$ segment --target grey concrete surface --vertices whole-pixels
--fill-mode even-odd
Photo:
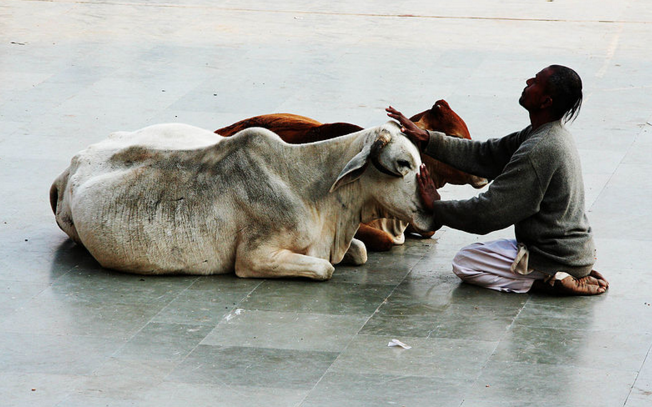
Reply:
[[[649,269],[652,222],[652,80],[652,3],[647,0],[416,1],[359,1],[355,2],[162,0],[2,0],[0,7],[0,406],[462,406],[652,406],[652,274]],[[184,122],[213,130],[249,116],[290,111],[323,121],[347,121],[371,127],[387,121],[383,110],[389,103],[407,113],[418,113],[443,98],[465,119],[475,139],[501,136],[526,126],[528,116],[516,103],[526,79],[553,62],[574,67],[584,79],[585,101],[579,119],[570,126],[582,155],[589,214],[598,243],[597,268],[612,282],[608,294],[594,298],[561,298],[493,293],[459,283],[449,267],[456,250],[469,242],[513,235],[510,229],[479,237],[443,228],[430,240],[412,240],[388,253],[371,254],[369,264],[358,268],[338,266],[333,279],[325,283],[290,280],[244,280],[233,277],[141,277],[104,270],[83,250],[71,243],[56,225],[48,203],[48,187],[77,151],[115,131],[136,129],[159,122]],[[440,191],[444,199],[469,197],[478,192],[467,187],[447,186]],[[412,346],[410,350],[386,347],[394,337]]]

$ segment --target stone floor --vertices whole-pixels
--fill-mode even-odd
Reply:
[[[652,273],[648,268],[652,227],[652,163],[652,3],[647,0],[492,0],[334,1],[326,2],[239,0],[2,0],[0,7],[0,406],[92,407],[97,406],[612,406],[652,406]],[[252,115],[289,111],[324,121],[347,121],[370,127],[387,121],[382,109],[390,103],[407,113],[418,113],[443,98],[465,119],[475,139],[501,136],[527,125],[527,114],[516,103],[526,79],[553,62],[571,66],[583,76],[585,89],[584,111],[571,127],[582,155],[589,213],[598,243],[598,269],[612,282],[608,294],[594,298],[556,298],[495,293],[460,284],[449,268],[451,259],[460,246],[481,239],[513,236],[510,229],[479,237],[443,228],[431,240],[412,240],[388,253],[371,254],[367,266],[337,267],[333,280],[323,283],[293,280],[242,280],[232,276],[147,278],[102,270],[86,251],[72,244],[56,225],[48,203],[48,187],[77,151],[117,130],[132,130],[154,123],[175,121],[215,129]],[[447,186],[440,192],[445,199],[469,197],[478,192],[468,187]],[[392,338],[413,346],[409,350],[387,347]]]

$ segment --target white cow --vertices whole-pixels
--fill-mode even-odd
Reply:
[[[230,138],[224,138],[210,131],[182,124],[155,125],[133,132],[119,132],[77,154],[68,169],[55,180],[50,191],[51,204],[58,224],[74,241],[85,246],[103,267],[141,274],[220,274],[234,271],[240,277],[305,277],[322,280],[330,279],[336,265],[346,256],[355,264],[367,262],[365,245],[353,238],[360,223],[383,217],[394,217],[408,222],[425,231],[432,223],[432,215],[425,211],[419,198],[416,176],[421,161],[417,150],[393,121],[384,125],[326,141],[300,145],[287,144],[271,131],[260,128],[247,129]]]

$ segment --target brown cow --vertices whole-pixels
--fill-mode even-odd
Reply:
[[[286,142],[294,144],[309,143],[329,139],[362,130],[363,128],[353,124],[340,122],[323,124],[313,119],[298,115],[285,113],[279,113],[252,117],[214,131],[218,134],[227,137],[236,133],[241,130],[252,127],[263,127],[276,133]],[[450,136],[471,139],[468,129],[464,121],[453,111],[445,100],[438,100],[430,109],[415,115],[411,119],[419,128],[443,132]],[[380,219],[367,224],[362,224],[356,234],[356,238],[364,242],[368,249],[374,251],[386,251],[396,244],[403,244],[405,225],[395,219]],[[437,188],[441,188],[447,183],[459,185],[469,184],[476,188],[480,188],[487,184],[487,180],[457,170],[428,156],[421,154],[422,161],[426,165]],[[429,232],[425,237],[433,236]]]

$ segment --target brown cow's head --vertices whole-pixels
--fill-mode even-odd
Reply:
[[[445,100],[438,100],[429,110],[419,113],[410,119],[417,124],[420,128],[437,131],[445,132],[446,134],[468,139],[471,139],[468,128],[462,118],[453,111]]]
[[[419,127],[423,129],[443,132],[450,136],[471,139],[467,126],[463,120],[453,111],[445,100],[438,100],[431,109],[420,113],[410,118]],[[437,188],[440,188],[447,183],[458,185],[469,184],[476,188],[481,188],[487,184],[487,180],[482,178],[465,173],[455,169],[441,162],[422,154],[422,158],[435,182]]]

